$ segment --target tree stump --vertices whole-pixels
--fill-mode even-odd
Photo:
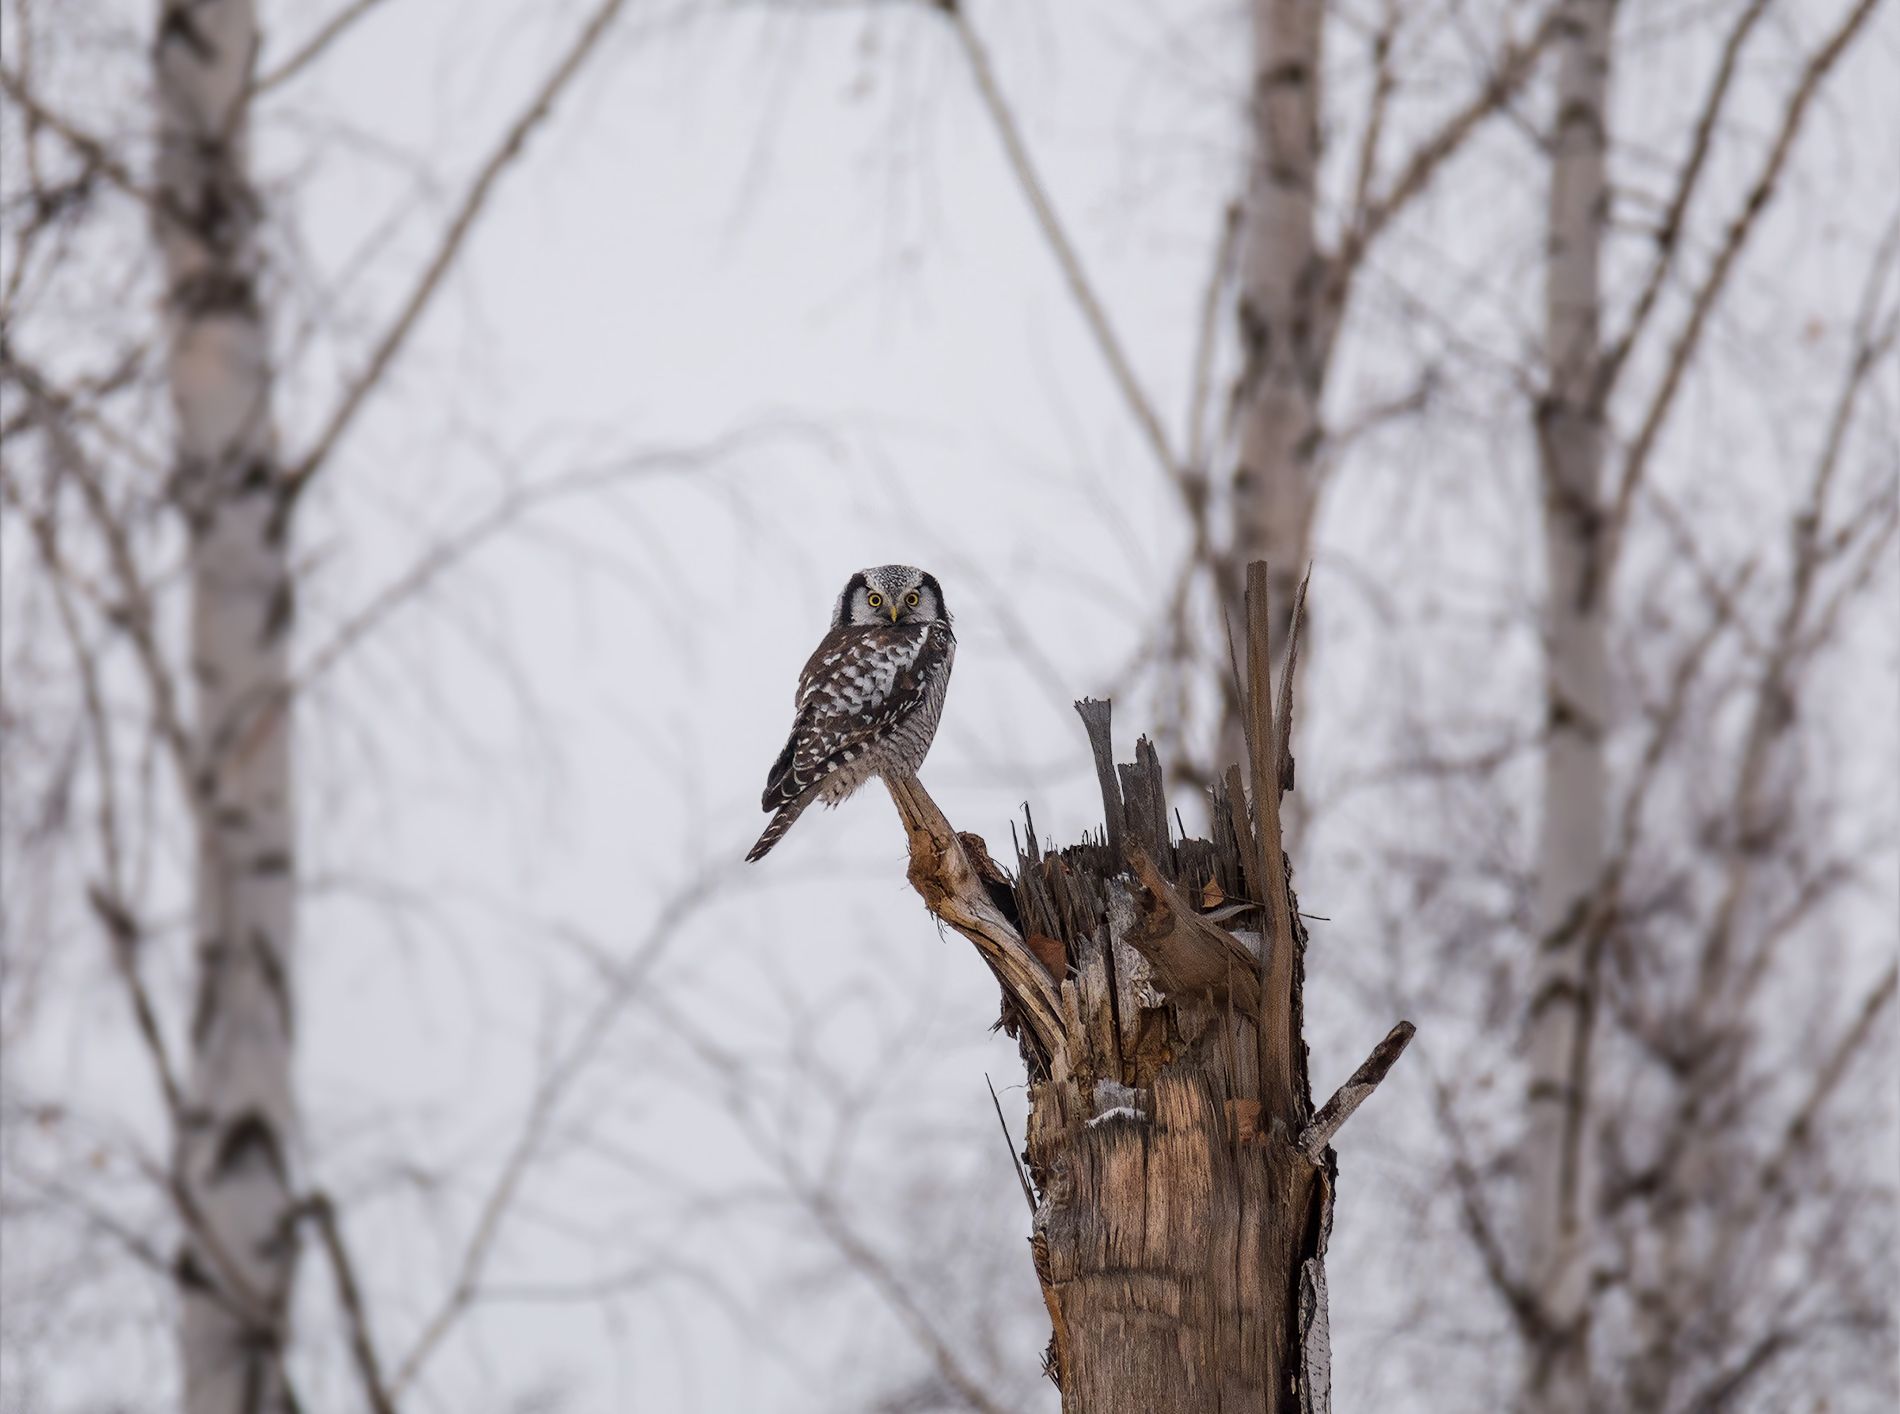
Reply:
[[[976,945],[1003,986],[1002,1027],[1018,1041],[1028,1074],[1031,1111],[1025,1157],[1036,1200],[1032,1252],[1053,1327],[1046,1363],[1068,1414],[1310,1414],[1330,1407],[1325,1259],[1337,1172],[1329,1140],[1410,1041],[1411,1024],[1400,1022],[1330,1103],[1313,1109],[1302,1030],[1303,931],[1280,838],[1280,796],[1292,786],[1291,697],[1299,602],[1276,704],[1268,662],[1265,564],[1248,568],[1247,730],[1250,792],[1237,765],[1211,791],[1212,839],[1185,838],[1170,828],[1162,766],[1144,737],[1131,763],[1114,765],[1108,702],[1077,702],[1096,762],[1105,812],[1102,831],[1062,850],[1041,846],[1027,811],[1013,875],[1000,868],[979,836],[956,833],[915,779],[888,783],[910,837],[910,880],[932,912]]]

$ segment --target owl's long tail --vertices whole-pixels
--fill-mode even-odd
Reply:
[[[809,791],[779,807],[763,832],[746,857],[746,862],[755,862],[763,858],[780,840],[804,811],[818,797],[815,789]]]

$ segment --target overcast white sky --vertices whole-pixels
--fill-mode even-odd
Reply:
[[[788,723],[792,682],[852,569],[907,560],[939,574],[962,642],[945,725],[924,775],[951,818],[1006,856],[1009,820],[1027,797],[1042,832],[1069,840],[1099,814],[1072,697],[1110,691],[1169,580],[1183,528],[1063,290],[944,29],[916,5],[804,17],[639,4],[507,180],[443,298],[311,500],[303,548],[316,567],[300,630],[305,650],[503,488],[675,448],[719,453],[552,505],[454,570],[325,681],[300,723],[308,866],[319,890],[303,936],[302,1076],[314,1174],[348,1200],[382,1323],[400,1352],[453,1278],[453,1255],[538,1081],[585,1025],[605,986],[585,953],[635,954],[675,893],[693,899],[649,975],[698,1033],[760,1065],[741,1088],[808,1158],[835,1138],[824,1095],[865,1084],[882,1096],[832,1158],[839,1197],[872,1235],[912,1222],[905,1260],[1021,1313],[1009,1350],[1025,1400],[1055,1401],[1034,1370],[1045,1332],[985,1072],[1020,1136],[1020,1068],[1007,1041],[988,1036],[996,987],[965,945],[939,936],[905,883],[903,839],[881,790],[804,821],[761,867],[736,864],[761,824],[756,795]],[[764,1183],[747,1132],[658,1012],[632,1004],[561,1111],[559,1160],[532,1173],[493,1274],[525,1297],[481,1311],[436,1357],[422,1408],[499,1411],[544,1388],[577,1410],[839,1410],[918,1357],[886,1307]],[[1318,801],[1401,735],[1396,695],[1505,718],[1534,661],[1523,612],[1499,608],[1534,585],[1528,471],[1504,384],[1473,383],[1442,427],[1394,432],[1355,463],[1325,518],[1315,591],[1321,628],[1302,784]],[[975,7],[1050,182],[1156,402],[1178,419],[1203,276],[1237,165],[1244,33],[1236,7],[1115,3]],[[258,161],[297,235],[275,258],[352,359],[435,235],[438,214],[579,22],[576,0],[392,0],[276,102]],[[1678,482],[1697,504],[1777,494],[1766,427],[1793,426],[1837,328],[1806,349],[1749,346],[1804,299],[1835,310],[1900,164],[1891,82],[1900,51],[1890,6],[1807,137],[1799,197],[1764,231],[1746,304],[1718,339],[1720,367],[1752,368],[1754,382],[1692,389],[1672,445]],[[1534,329],[1535,192],[1496,178],[1432,205],[1367,285],[1370,332],[1339,371],[1339,403],[1375,402],[1439,337],[1391,292],[1422,281],[1498,350]],[[1408,1221],[1407,1174],[1369,1139],[1381,1116],[1425,1105],[1424,1065],[1403,1072],[1343,1141],[1334,1321],[1341,1410],[1397,1407],[1379,1356],[1433,1276],[1382,1255],[1362,1221]],[[1316,1089],[1329,1090],[1391,1019],[1376,996],[1383,957],[1351,957],[1354,940],[1390,927],[1351,832],[1377,796],[1323,821],[1302,900],[1320,915],[1309,1004]],[[154,1120],[116,995],[100,987],[38,1060],[80,1096]],[[1885,635],[1846,718],[1869,761],[1896,762],[1893,633]],[[613,1318],[525,1291],[605,1277],[661,1262]],[[1681,91],[1666,70],[1622,80],[1619,101],[1660,124]],[[330,369],[286,390],[286,440],[308,438]],[[266,5],[274,51],[313,24],[305,4]],[[1891,944],[1876,906],[1848,952],[1867,971]],[[391,1156],[442,1166],[452,1181],[419,1197]],[[744,1315],[666,1262],[710,1264]],[[1503,173],[1524,139],[1500,132],[1473,167]],[[1405,627],[1432,619],[1450,647],[1412,650]],[[1122,753],[1147,720],[1131,698],[1117,720]],[[341,1360],[313,1388],[343,1402]]]

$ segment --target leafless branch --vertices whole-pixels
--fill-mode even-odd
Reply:
[[[251,96],[256,97],[290,80],[319,58],[338,40],[353,28],[358,21],[385,0],[349,0],[280,64],[255,79],[251,87]]]
[[[641,451],[602,465],[583,467],[528,484],[509,487],[458,529],[443,535],[406,568],[353,609],[293,675],[293,691],[302,692],[331,671],[390,618],[503,533],[537,511],[562,502],[601,493],[628,483],[689,472],[728,461],[740,453],[755,449],[759,442],[799,428],[769,426],[743,430],[702,446]]]
[[[1596,396],[1599,406],[1606,402],[1626,359],[1643,330],[1674,265],[1684,231],[1688,209],[1699,186],[1743,46],[1772,0],[1750,0],[1728,34],[1708,93],[1703,102],[1670,202],[1655,234],[1656,249],[1650,269],[1629,316],[1624,332],[1611,342],[1599,365]]]
[[[1502,1241],[1495,1232],[1489,1214],[1490,1206],[1444,1082],[1432,1079],[1437,1119],[1451,1152],[1450,1173],[1460,1198],[1460,1215],[1490,1284],[1522,1332],[1534,1338],[1546,1322],[1532,1291],[1512,1274]]]
[[[1852,1021],[1818,1068],[1808,1092],[1787,1126],[1777,1148],[1761,1171],[1760,1186],[1766,1193],[1778,1190],[1785,1180],[1789,1166],[1799,1150],[1813,1139],[1826,1106],[1836,1095],[1845,1074],[1866,1043],[1881,1015],[1891,1006],[1900,987],[1900,964],[1890,964],[1855,1013]]]
[[[1403,12],[1396,0],[1385,0],[1380,25],[1371,37],[1371,54],[1373,65],[1373,83],[1352,180],[1352,211],[1355,224],[1369,207],[1379,153],[1392,98],[1397,86],[1392,60],[1393,45],[1402,22]]]
[[[1005,1410],[992,1399],[938,1329],[916,1295],[879,1252],[858,1233],[828,1192],[800,1183],[794,1191],[824,1235],[881,1296],[927,1354],[941,1377],[977,1414],[1005,1414]]]
[[[332,1201],[327,1194],[318,1192],[303,1204],[303,1213],[316,1223],[334,1278],[366,1404],[373,1414],[395,1414],[395,1404],[384,1382],[354,1264],[345,1245]]]
[[[1045,1053],[1053,1052],[1063,1032],[1060,1000],[1052,977],[988,894],[964,843],[916,777],[884,780],[909,836],[910,880],[932,912],[971,941],[1002,980],[1011,998],[1020,1006]]]
[[[1224,295],[1233,275],[1243,214],[1238,202],[1230,202],[1225,210],[1213,258],[1203,290],[1196,336],[1187,418],[1187,451],[1182,474],[1199,480],[1198,496],[1205,498],[1210,450],[1207,429],[1214,385],[1213,370],[1220,323],[1225,308]]]
[[[1839,392],[1805,502],[1790,526],[1793,567],[1787,595],[1754,693],[1736,771],[1728,818],[1733,822],[1726,883],[1698,956],[1698,1009],[1707,1009],[1725,985],[1735,923],[1748,885],[1760,864],[1765,826],[1764,784],[1783,714],[1794,699],[1793,672],[1810,616],[1815,583],[1823,562],[1822,530],[1829,522],[1830,498],[1848,428],[1875,360],[1871,355],[1883,333],[1869,326],[1877,316],[1873,306],[1886,277],[1886,260],[1898,246],[1890,245],[1874,263],[1867,283],[1855,346]],[[1900,233],[1900,221],[1889,234]]]
[[[284,504],[289,505],[326,461],[409,338],[454,263],[504,173],[523,152],[532,129],[547,117],[625,5],[625,0],[601,0],[567,51],[546,77],[523,112],[514,121],[473,180],[415,286],[373,348],[363,367],[347,383],[342,397],[308,451],[286,475]]]
[[[1485,119],[1511,102],[1526,83],[1557,30],[1560,6],[1552,3],[1526,39],[1507,44],[1494,61],[1490,75],[1476,93],[1420,143],[1385,192],[1358,205],[1336,252],[1329,258],[1330,288],[1328,302],[1336,317],[1363,257],[1394,219],[1430,186],[1441,167],[1461,150],[1469,137]]]
[[[0,64],[0,92],[10,99],[37,125],[57,135],[89,165],[124,194],[154,210],[170,210],[162,196],[146,188],[100,139],[88,133],[40,101],[20,76],[4,64]]]
[[[547,1136],[566,1095],[684,927],[689,918],[714,896],[713,877],[692,878],[666,902],[633,952],[614,970],[601,996],[535,1087],[520,1129],[484,1199],[446,1295],[423,1324],[420,1334],[397,1366],[387,1385],[392,1399],[400,1399],[440,1345],[476,1301],[496,1241],[527,1174],[540,1155]]]
[[[1317,1164],[1340,1129],[1380,1084],[1414,1036],[1416,1029],[1411,1022],[1402,1020],[1394,1026],[1347,1080],[1317,1112],[1299,1136],[1296,1146]]]
[[[1028,1176],[1023,1170],[994,1086],[986,1074],[985,1078],[1011,1161],[1012,1170],[1016,1175],[1028,1208],[1033,1218],[1036,1206]]]
[[[10,373],[35,407],[36,421],[49,439],[55,474],[72,480],[105,549],[119,598],[108,618],[132,643],[152,700],[156,728],[167,749],[187,805],[197,810],[201,799],[193,775],[194,752],[186,728],[175,677],[156,638],[153,597],[141,569],[124,520],[108,498],[103,478],[80,446],[69,425],[70,403],[9,346],[0,350],[0,368]]]
[[[1605,567],[1614,566],[1626,531],[1631,503],[1645,476],[1651,454],[1698,347],[1708,321],[1762,212],[1769,206],[1807,114],[1822,85],[1874,11],[1880,0],[1861,0],[1809,60],[1785,108],[1777,134],[1758,175],[1729,224],[1708,271],[1695,288],[1687,318],[1670,351],[1639,428],[1630,445],[1606,519]]]
[[[88,901],[105,930],[115,970],[126,990],[140,1038],[145,1048],[168,1113],[174,1123],[181,1122],[185,1110],[184,1093],[158,1023],[156,1009],[138,963],[139,928],[123,901],[95,885],[88,890]]]
[[[961,4],[938,5],[956,34],[985,109],[1004,148],[1008,163],[1031,208],[1074,300],[1108,366],[1119,393],[1144,435],[1161,471],[1178,482],[1182,471],[1161,419],[1145,391],[1070,238],[1029,153],[1017,121],[998,84],[989,56]]]

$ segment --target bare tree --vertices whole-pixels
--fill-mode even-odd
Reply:
[[[1850,6],[1808,61],[1782,108],[1780,127],[1705,270],[1693,277],[1687,312],[1655,375],[1632,393],[1641,419],[1624,443],[1614,491],[1603,485],[1611,406],[1672,270],[1739,56],[1768,5],[1739,6],[1659,229],[1650,270],[1613,339],[1607,341],[1603,265],[1612,210],[1607,154],[1613,128],[1608,100],[1617,45],[1615,4],[1580,0],[1565,7],[1558,25],[1549,183],[1542,393],[1534,414],[1544,528],[1545,737],[1525,1025],[1531,1046],[1523,1159],[1527,1370],[1522,1402],[1525,1409],[1582,1410],[1602,1404],[1592,1385],[1592,1287],[1620,1264],[1604,1252],[1620,1201],[1600,1191],[1593,1130],[1627,1145],[1634,1117],[1601,1079],[1600,1013],[1609,963],[1663,943],[1618,940],[1635,912],[1627,840],[1614,839],[1611,749],[1617,728],[1612,676],[1612,590],[1635,499],[1687,365],[1799,133],[1814,95],[1876,8],[1868,2]],[[1697,960],[1676,973],[1680,1007],[1673,1043],[1703,1057],[1673,1082],[1683,1098],[1657,1182],[1712,1181],[1717,1117],[1706,1060],[1748,1032],[1749,985],[1737,975],[1767,966],[1768,939],[1750,962],[1740,961],[1731,937],[1757,852],[1793,845],[1764,814],[1763,784],[1771,747],[1765,703],[1791,694],[1784,648],[1768,647],[1754,720],[1740,747],[1732,821],[1741,834],[1715,911],[1689,927],[1707,930]],[[1679,1371],[1686,1356],[1674,1343],[1712,1294],[1681,1269],[1698,1265],[1678,1231],[1702,1196],[1684,1190],[1654,1216],[1665,1255],[1650,1282],[1651,1348],[1618,1376],[1624,1398],[1645,1409],[1676,1408],[1680,1377],[1659,1378],[1660,1360]],[[1826,521],[1840,431],[1830,430],[1811,500],[1798,514],[1788,606],[1770,645],[1808,634],[1808,588],[1822,552],[1806,538]],[[1852,356],[1841,418],[1850,418],[1866,362],[1882,357],[1881,335],[1862,334]],[[1711,627],[1682,651],[1677,680],[1688,691],[1722,615],[1713,604]],[[1651,783],[1639,778],[1624,789],[1637,811]],[[1662,769],[1672,744],[1655,740],[1648,770]],[[1783,1329],[1768,1349],[1798,1342]],[[1747,1221],[1731,1209],[1721,1222]]]
[[[1338,460],[1333,424],[1352,432],[1422,410],[1437,377],[1423,369],[1415,389],[1387,404],[1329,410],[1328,377],[1356,289],[1376,252],[1488,121],[1508,111],[1532,76],[1556,29],[1556,7],[1542,7],[1517,33],[1518,9],[1506,5],[1497,14],[1498,37],[1478,59],[1475,80],[1441,104],[1423,133],[1396,162],[1387,155],[1391,110],[1405,90],[1437,82],[1423,77],[1437,63],[1432,8],[1388,3],[1365,37],[1373,78],[1355,91],[1339,196],[1323,184],[1327,99],[1324,35],[1337,21],[1336,8],[1316,0],[1254,0],[1245,8],[1251,45],[1244,112],[1249,154],[1240,192],[1221,215],[1201,315],[1184,433],[1171,437],[1044,182],[965,7],[944,3],[990,117],[1059,268],[1159,471],[1176,488],[1189,528],[1189,549],[1151,652],[1166,676],[1198,675],[1220,683],[1225,636],[1196,619],[1196,609],[1210,602],[1222,624],[1238,623],[1243,609],[1241,566],[1258,557],[1273,566],[1275,611],[1285,616],[1302,566],[1311,562],[1322,491]],[[1234,759],[1243,748],[1242,704],[1224,684],[1218,696],[1216,760]],[[1223,416],[1215,394],[1222,316],[1232,311],[1234,378]],[[1188,721],[1164,723],[1164,744],[1176,743],[1182,769],[1200,786],[1214,778],[1187,748]],[[1283,616],[1273,626],[1276,651],[1289,630]],[[1216,476],[1216,462],[1229,455],[1232,472]]]
[[[279,447],[277,365],[287,345],[272,332],[280,282],[268,268],[266,203],[252,172],[253,116],[261,96],[318,57],[374,6],[345,6],[273,74],[259,74],[262,37],[253,0],[166,0],[152,30],[151,178],[141,172],[142,141],[95,135],[37,83],[32,61],[50,47],[26,6],[0,82],[24,146],[18,168],[27,205],[11,212],[3,374],[8,398],[6,504],[25,527],[82,704],[69,774],[51,785],[56,797],[75,787],[96,801],[95,832],[80,846],[86,899],[113,961],[162,1103],[172,1153],[151,1166],[181,1248],[175,1262],[159,1257],[133,1220],[96,1209],[63,1183],[45,1191],[88,1212],[175,1283],[182,1407],[193,1414],[300,1409],[289,1371],[295,1280],[308,1233],[330,1272],[361,1407],[389,1412],[440,1336],[477,1293],[472,1279],[545,1123],[539,1108],[472,1243],[467,1273],[416,1350],[389,1370],[335,1201],[310,1184],[294,1087],[299,916],[309,880],[300,866],[292,731],[298,701],[314,680],[474,544],[515,522],[537,500],[594,489],[658,465],[613,468],[512,496],[346,621],[336,640],[292,662],[300,583],[296,511],[402,352],[511,163],[619,15],[621,0],[596,5],[466,189],[424,264],[301,451],[287,458]],[[158,328],[122,317],[103,340],[114,363],[104,378],[75,372],[59,299],[65,282],[100,278],[98,249],[123,236],[128,211],[144,220],[157,250]],[[144,864],[174,817],[192,846],[189,979],[183,1004],[152,984],[154,907]],[[169,443],[140,435],[146,369],[157,366]]]

